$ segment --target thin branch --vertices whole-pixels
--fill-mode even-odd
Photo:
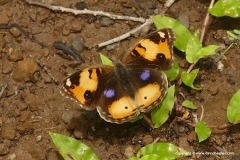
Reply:
[[[105,16],[110,18],[112,19],[125,20],[129,21],[127,20],[135,21],[143,23],[147,20],[146,19],[141,17],[139,18],[135,17],[125,16],[117,15],[101,11],[93,11],[85,9],[83,10],[78,10],[64,7],[60,6],[55,6],[43,3],[37,2],[35,2],[31,0],[24,0],[29,4],[34,5],[42,7],[49,9],[53,11],[57,11],[62,12],[71,13],[75,15],[86,14],[88,14],[96,16]]]
[[[97,46],[100,48],[116,42],[118,42],[129,37],[134,34],[140,30],[144,27],[148,25],[151,25],[153,23],[151,19],[146,19],[144,24],[140,25],[139,27],[135,28],[132,30],[120,36],[107,41],[99,44]],[[161,15],[165,14],[165,13],[170,6],[176,1],[174,0],[168,0],[165,4],[165,6],[163,10],[161,11],[159,15]]]
[[[60,83],[54,78],[54,77],[51,73],[50,69],[44,64],[39,61],[39,60],[35,58],[31,55],[29,56],[32,57],[41,68],[47,73],[54,82],[56,84]]]
[[[201,32],[200,41],[203,42],[203,40],[205,33],[207,25],[209,21],[209,12],[207,11],[206,17],[205,17],[203,25]],[[210,10],[212,8],[215,2],[215,0],[211,0],[211,2],[209,8]]]
[[[201,106],[201,114],[199,120],[200,121],[202,121],[204,114],[204,109],[203,105],[199,105]]]
[[[100,48],[116,42],[118,42],[129,37],[144,27],[148,25],[151,25],[153,23],[151,19],[147,19],[144,24],[140,25],[139,27],[135,28],[132,30],[120,36],[107,41],[99,44],[97,46]]]
[[[200,41],[202,44],[203,40],[205,33],[207,25],[209,21],[209,13],[208,11],[204,20],[203,26],[201,32]],[[197,63],[192,63],[189,68],[188,67],[187,73],[190,73],[196,64]],[[209,9],[212,8],[215,1],[216,0],[211,0],[211,2],[209,8]],[[182,80],[180,78],[177,83],[178,87],[179,86],[182,84]]]
[[[75,15],[86,14],[90,14],[96,16],[104,16],[108,17],[112,19],[124,20],[129,21],[129,20],[143,23],[143,24],[136,28],[120,36],[97,45],[99,48],[113,43],[118,42],[129,37],[144,27],[153,23],[151,19],[147,19],[140,17],[141,18],[134,17],[117,15],[101,11],[93,11],[85,9],[83,10],[77,10],[60,6],[53,6],[51,5],[38,2],[35,2],[31,0],[24,0],[29,4],[34,5],[42,7],[49,9],[53,11],[57,11],[62,12],[71,13]],[[160,15],[163,15],[167,10],[175,1],[176,0],[168,0],[165,4],[165,6],[163,10],[161,11]]]
[[[6,83],[2,88],[0,92],[0,100],[1,98],[8,86]]]

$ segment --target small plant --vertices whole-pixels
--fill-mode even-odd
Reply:
[[[211,134],[211,130],[207,127],[205,122],[204,121],[200,121],[196,124],[195,128],[195,132],[196,132],[198,136],[199,142],[201,142],[207,139]]]
[[[97,160],[99,159],[95,154],[88,146],[76,139],[63,135],[51,132],[49,132],[50,135],[55,145],[64,159],[65,160],[77,160],[81,159],[86,160]],[[178,158],[181,157],[189,156],[189,152],[187,152],[183,149],[170,143],[156,143],[154,144],[149,144],[139,150],[137,154],[137,157],[130,158],[129,160],[159,160],[164,159],[173,160]]]
[[[209,12],[213,15],[217,17],[227,16],[231,17],[236,18],[240,16],[240,7],[239,9],[240,4],[240,0],[218,0],[213,7],[214,8],[209,9]]]
[[[170,143],[163,143],[159,142],[154,144],[149,144],[144,147],[143,147],[138,151],[137,156],[138,157],[133,157],[127,160],[162,160],[166,159],[169,160],[173,160],[182,157],[189,156],[190,154],[183,149]]]
[[[229,122],[235,124],[239,124],[240,122],[240,90],[238,90],[233,96],[231,99],[229,104],[227,108],[227,117]]]
[[[78,140],[75,139],[70,137],[52,132],[49,132],[50,135],[56,147],[58,148],[59,152],[65,160],[77,160],[81,159],[88,160],[98,160],[98,158],[92,150],[86,145]]]

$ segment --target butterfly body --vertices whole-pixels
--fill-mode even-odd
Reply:
[[[63,83],[63,87],[67,94],[78,101],[83,108],[89,110],[97,109],[100,116],[106,121],[119,124],[122,123],[127,122],[135,118],[142,112],[147,112],[152,109],[161,102],[166,93],[168,84],[167,77],[161,70],[170,68],[172,63],[172,48],[174,37],[174,35],[171,29],[163,29],[153,33],[139,41],[127,54],[124,58],[123,62],[118,62],[111,66],[101,65],[103,66],[89,68],[79,71],[67,78]]]

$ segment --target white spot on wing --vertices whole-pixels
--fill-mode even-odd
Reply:
[[[163,32],[159,32],[157,33],[161,36],[159,37],[165,38],[165,33]]]
[[[70,87],[71,86],[71,82],[69,77],[66,81],[66,86]]]

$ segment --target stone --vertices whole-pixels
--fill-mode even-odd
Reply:
[[[33,74],[38,71],[39,71],[39,67],[37,63],[36,63],[34,59],[30,58],[27,58],[22,61],[19,61],[16,66],[12,76],[13,76],[14,81],[19,82],[25,82],[30,81],[34,82],[36,81],[32,78],[34,77]]]
[[[3,60],[2,65],[2,73],[5,74],[10,74],[13,70],[13,64],[10,62],[6,60]]]
[[[20,122],[25,122],[27,119],[29,115],[29,112],[27,111],[22,111],[19,119]]]
[[[209,93],[212,95],[216,95],[217,94],[219,90],[218,86],[210,86],[208,89]]]
[[[123,154],[128,158],[130,158],[134,156],[134,149],[132,145],[127,145],[124,150],[124,153]]]
[[[4,139],[10,140],[14,140],[14,139],[16,135],[16,130],[13,128],[15,127],[13,127],[9,124],[4,124],[2,127],[1,133],[1,137]]]
[[[63,119],[64,123],[68,124],[72,121],[73,117],[74,119],[73,112],[67,111],[69,112],[65,112],[62,116],[62,121]]]
[[[11,146],[11,141],[9,140],[4,140],[0,142],[0,155],[5,155],[9,153],[9,150]]]
[[[145,144],[149,144],[153,142],[153,137],[150,135],[145,135],[142,140],[143,143]]]
[[[84,45],[85,42],[83,38],[81,37],[77,37],[77,38],[73,40],[71,45],[73,49],[74,49],[80,53],[83,51],[85,44]]]
[[[101,17],[100,21],[100,25],[103,27],[107,27],[111,25],[112,23],[113,25],[113,21],[108,17]]]
[[[82,139],[87,137],[87,133],[85,133],[77,129],[75,129],[73,134],[75,135],[73,136],[77,139]]]
[[[23,56],[20,52],[19,54],[20,51],[17,51],[13,49],[12,48],[12,52],[8,57],[9,60],[15,62],[23,60]]]
[[[10,32],[13,36],[13,37],[17,38],[21,36],[22,32],[17,28],[16,27],[12,27],[10,30]]]
[[[6,46],[6,42],[2,34],[0,36],[0,52],[2,52],[2,51],[5,47]]]
[[[32,124],[28,123],[21,124],[21,122],[16,128],[16,129],[20,134],[25,135],[29,135],[33,134],[34,130]]]

